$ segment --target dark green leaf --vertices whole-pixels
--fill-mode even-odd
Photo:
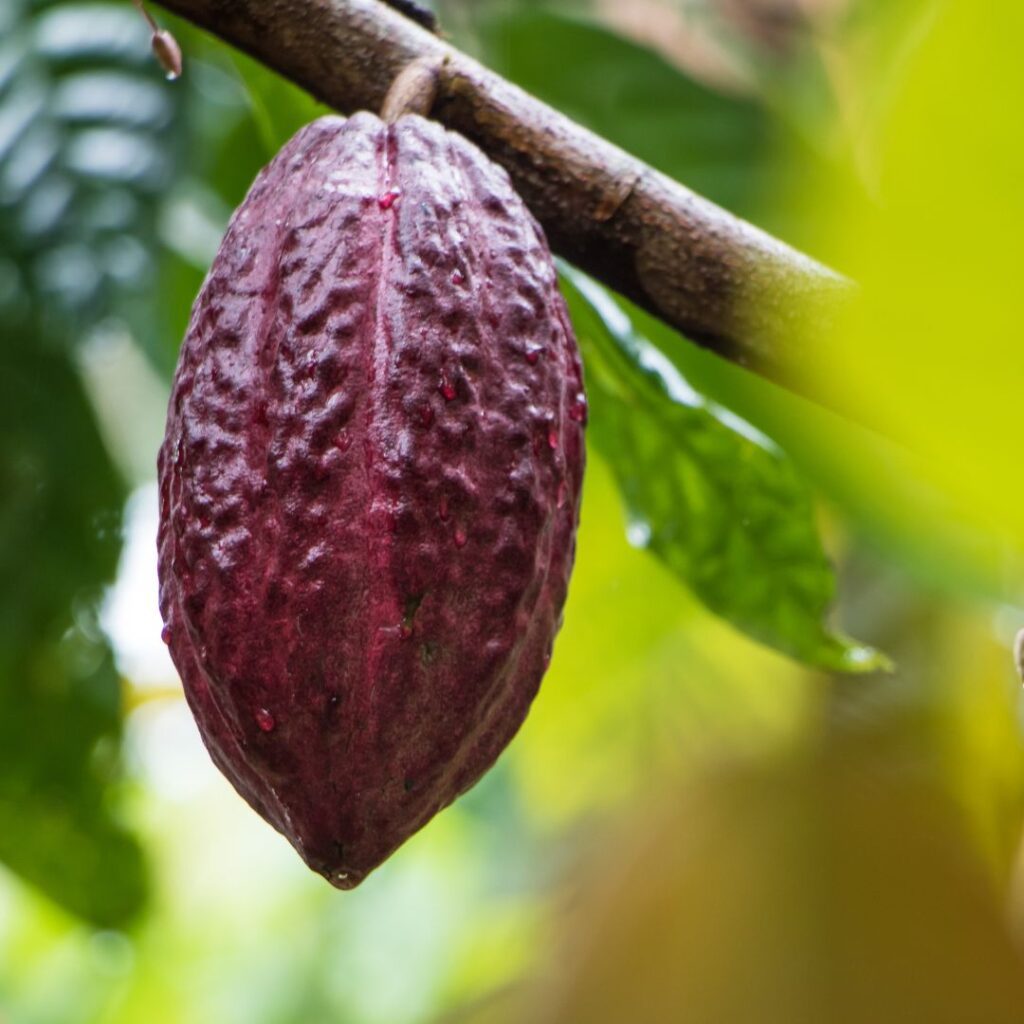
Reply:
[[[36,0],[14,0],[0,11],[0,318],[5,326],[0,351],[0,576],[7,584],[0,600],[0,860],[71,911],[102,926],[121,925],[140,909],[147,891],[142,849],[116,817],[120,765],[121,689],[109,645],[98,624],[98,604],[118,562],[124,485],[110,461],[70,353],[106,316],[122,316],[134,325],[136,337],[150,339],[151,309],[137,300],[152,287],[160,248],[156,240],[157,213],[173,163],[166,132],[176,121],[176,102],[151,59],[146,25],[126,3],[55,4]]]
[[[590,439],[613,469],[627,508],[630,538],[636,546],[649,549],[713,611],[753,637],[816,667],[862,673],[887,666],[885,656],[829,630],[823,622],[835,591],[834,575],[817,533],[811,492],[786,456],[745,422],[701,398],[660,351],[636,333],[626,314],[599,285],[570,268],[563,267],[563,284],[585,359],[588,392],[592,411]]]
[[[106,454],[76,372],[65,353],[44,351],[25,337],[0,351],[0,577],[7,583],[0,597],[0,859],[70,910],[104,926],[121,924],[139,909],[146,892],[141,848],[119,823],[112,807],[118,779],[120,727],[120,688],[108,645],[97,623],[97,604],[118,563],[123,486]]]

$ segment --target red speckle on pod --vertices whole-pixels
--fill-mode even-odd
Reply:
[[[457,269],[452,272],[450,279],[452,284],[457,286],[463,284],[465,281],[465,275],[459,270]]]
[[[543,351],[543,348],[531,348],[526,351],[525,358],[528,364],[532,366],[537,364]]]
[[[455,385],[448,377],[447,374],[442,374],[439,390],[446,401],[450,402],[456,398],[457,392]]]
[[[256,711],[255,718],[257,725],[262,732],[267,733],[273,731],[276,725],[276,721],[272,713],[265,708],[261,708]]]
[[[586,401],[584,397],[580,394],[571,406],[568,414],[570,419],[581,424],[586,422],[588,409]]]
[[[467,532],[462,527],[458,527],[455,532],[454,537],[454,541],[457,548],[464,548],[468,540]]]
[[[169,645],[171,640],[171,630],[169,625],[164,625],[161,632],[161,640],[165,645]]]
[[[548,447],[552,450],[557,450],[559,441],[557,432],[553,429],[548,431],[547,440]]]
[[[378,204],[382,210],[388,210],[392,208],[401,195],[399,191],[392,190],[385,193],[378,198]]]
[[[335,437],[333,441],[334,446],[340,451],[343,452],[347,451],[351,445],[351,439],[347,432],[343,430],[337,435]]]
[[[429,406],[424,406],[420,412],[420,421],[423,427],[430,427],[434,420],[434,414],[433,409]]]
[[[439,518],[443,521],[448,521],[450,514],[449,503],[446,497],[442,496],[439,502],[438,511]]]

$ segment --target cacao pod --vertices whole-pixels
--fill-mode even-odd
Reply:
[[[160,456],[159,574],[164,633],[206,746],[216,764],[248,802],[291,841],[308,865],[340,888],[350,888],[487,770],[520,727],[548,664],[572,565],[584,460],[585,403],[578,352],[544,235],[501,170],[462,137],[414,115],[389,125],[364,112],[348,119],[327,116],[302,129],[260,174],[232,221],[194,307],[177,368]]]

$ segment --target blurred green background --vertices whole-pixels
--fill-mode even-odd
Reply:
[[[298,127],[325,110],[265,69],[153,8],[183,45],[186,75],[169,83],[150,57],[147,26],[126,0],[6,0],[0,8],[0,1016],[1,1024],[418,1024],[422,1022],[995,1022],[1024,1021],[1022,825],[1024,757],[1012,638],[1024,621],[1018,394],[1024,380],[1018,240],[1024,221],[1024,144],[1019,127],[1024,68],[1014,52],[1024,15],[1010,0],[579,0],[440,0],[434,5],[450,39],[506,76],[689,186],[863,282],[861,298],[836,328],[807,323],[799,370],[844,418],[723,363],[564,266],[564,285],[584,353],[591,409],[589,462],[576,571],[551,669],[524,729],[490,774],[351,894],[332,891],[236,795],[207,759],[160,638],[155,565],[155,460],[175,358],[193,300],[229,217],[257,171]]]

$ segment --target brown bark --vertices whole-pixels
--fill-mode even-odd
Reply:
[[[690,337],[729,359],[787,385],[802,389],[796,370],[802,362],[797,351],[807,317],[824,318],[851,286],[840,276],[663,175],[509,83],[380,0],[161,0],[163,5],[255,57],[341,112],[368,109],[379,111],[396,76],[413,60],[444,64],[431,116],[467,137],[508,170],[517,189],[544,226],[553,250]]]

